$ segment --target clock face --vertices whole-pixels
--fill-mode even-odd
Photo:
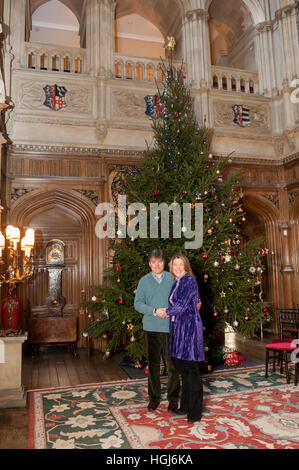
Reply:
[[[47,263],[54,264],[63,264],[64,262],[64,260],[63,247],[59,244],[56,243],[54,244],[48,248],[47,259]]]

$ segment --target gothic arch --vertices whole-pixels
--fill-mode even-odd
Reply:
[[[243,2],[247,7],[251,14],[253,20],[253,24],[255,25],[261,22],[265,21],[265,15],[263,10],[258,0],[238,0]],[[205,0],[205,9],[208,10],[212,1],[213,0]]]
[[[116,19],[117,19],[123,16],[135,13],[145,18],[157,27],[164,37],[171,34],[175,35],[175,31],[181,27],[182,21],[182,16],[184,12],[184,9],[182,0],[163,0],[163,2],[160,0],[123,0],[117,1],[116,10]],[[172,11],[171,17],[172,22],[167,12]]]
[[[76,191],[67,191],[59,189],[55,189],[51,191],[37,191],[31,192],[14,203],[11,209],[10,218],[10,222],[18,226],[25,226],[31,218],[33,213],[37,213],[42,211],[50,205],[56,205],[67,209],[67,211],[75,213],[87,227],[91,226],[95,224],[94,207],[90,200],[84,197],[80,197]]]
[[[279,210],[274,204],[264,197],[260,195],[246,194],[242,201],[246,213],[246,208],[253,216],[255,215],[264,222],[266,247],[269,249],[269,254],[267,258],[266,285],[268,299],[274,308],[272,312],[274,321],[274,328],[277,329],[276,316],[276,308],[280,306],[281,298],[280,266],[281,252],[280,234],[278,228]]]
[[[82,1],[80,0],[58,0],[62,3],[74,13],[78,20],[79,24],[80,24],[82,9]],[[49,1],[50,0],[31,0],[30,6],[31,14],[32,15],[36,10],[38,8]]]
[[[95,230],[96,221],[95,210],[95,205],[86,197],[73,190],[64,190],[56,188],[50,191],[33,191],[15,202],[12,206],[9,218],[9,223],[21,227],[30,227],[30,221],[33,217],[54,206],[59,208],[69,214],[74,214],[76,218],[80,223],[84,237],[84,268],[87,285],[102,283],[102,276],[105,268],[104,243],[96,237]]]

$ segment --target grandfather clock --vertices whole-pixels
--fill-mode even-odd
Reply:
[[[66,303],[65,299],[62,295],[62,272],[65,265],[65,255],[64,253],[65,245],[62,241],[58,240],[53,240],[48,243],[46,250],[46,266],[48,270],[49,276],[49,295],[46,300],[46,304],[48,308],[48,316],[63,316],[63,309]]]
[[[31,317],[29,323],[29,341],[32,347],[32,352],[35,350],[39,351],[39,345],[65,345],[72,346],[72,350],[74,355],[76,354],[76,349],[78,322],[76,315],[63,315],[63,311],[66,301],[62,294],[62,275],[65,264],[65,245],[63,241],[55,239],[49,242],[46,247],[46,265],[49,275],[49,294],[45,301],[48,308],[48,315],[38,318]]]

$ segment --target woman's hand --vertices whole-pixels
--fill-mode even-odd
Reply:
[[[198,300],[197,308],[199,311],[202,305],[201,299]]]
[[[166,313],[166,308],[157,308],[156,311],[156,316],[160,317],[161,318],[168,318],[168,315]]]

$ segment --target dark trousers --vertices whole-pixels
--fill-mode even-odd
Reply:
[[[182,380],[182,393],[180,405],[180,409],[185,410],[187,414],[188,419],[192,419],[196,420],[201,418],[202,412],[203,391],[203,387],[201,375],[199,367],[199,363],[192,361],[177,359],[177,366],[181,374]]]
[[[161,351],[167,363],[168,374],[167,393],[167,398],[169,402],[178,402],[179,400],[180,385],[179,374],[175,363],[169,356],[169,333],[163,333],[144,331],[148,358],[148,392],[150,401],[157,403],[159,403],[161,398],[160,366],[160,361]]]

